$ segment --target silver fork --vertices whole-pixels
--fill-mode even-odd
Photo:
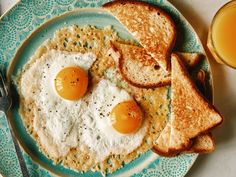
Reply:
[[[1,72],[0,73],[0,111],[4,112],[7,117],[7,113],[11,106],[12,101],[11,100],[7,87],[5,83],[5,81]],[[12,138],[16,152],[20,166],[22,173],[23,177],[29,177],[29,175],[24,159],[22,154],[18,143],[15,136],[14,135],[10,124],[8,118],[7,119],[7,120],[9,127]]]

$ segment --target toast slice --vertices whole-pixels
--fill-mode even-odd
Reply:
[[[215,145],[213,137],[211,133],[207,133],[209,134],[205,134],[197,136],[195,139],[191,140],[191,141],[185,151],[181,152],[182,153],[209,153],[214,151],[215,149]],[[152,149],[154,152],[162,156],[170,157],[178,155],[177,154],[177,152],[173,151],[170,150],[169,145],[170,137],[171,127],[170,123],[167,123],[166,127],[164,129],[154,145]]]
[[[172,68],[171,77],[172,88],[171,101],[172,108],[171,113],[170,126],[171,128],[170,133],[169,146],[169,150],[176,153],[188,149],[188,148],[192,141],[192,139],[218,125],[223,122],[223,117],[219,113],[201,94],[191,79],[182,62],[176,54],[172,54],[171,64]]]
[[[111,43],[112,45],[112,49],[116,52],[120,53],[116,55],[112,55],[112,56],[117,63],[119,68],[119,70],[123,78],[129,83],[134,86],[142,88],[147,88],[158,87],[168,85],[170,85],[170,74],[164,71],[154,59],[148,54],[144,48],[137,46],[130,45],[115,42]]]
[[[193,141],[193,146],[189,149],[183,152],[186,153],[209,153],[214,151],[215,149],[215,142],[211,133],[207,133],[207,134],[200,135],[196,137]]]
[[[165,72],[158,64],[155,59],[150,56],[143,47],[142,47],[115,42],[111,42],[111,48],[110,53],[114,59],[117,63],[122,76],[127,82],[134,86],[142,88],[150,88],[163,86],[170,85],[171,79],[170,74]],[[178,53],[178,55],[182,56],[185,62],[188,66],[192,68],[197,64],[201,57],[201,53]]]
[[[168,157],[175,156],[176,154],[175,152],[171,152],[169,149],[169,145],[170,137],[171,126],[169,122],[168,122],[166,126],[156,141],[152,149],[155,153],[159,154],[159,155]]]
[[[176,37],[176,31],[174,23],[170,16],[160,8],[151,4],[139,1],[126,1],[118,0],[116,1],[110,2],[104,5],[103,4],[103,8],[107,10],[121,22],[146,50],[153,58],[157,61],[164,71],[169,71],[169,63],[171,51],[174,45]]]

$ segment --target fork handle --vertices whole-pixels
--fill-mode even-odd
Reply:
[[[27,169],[26,164],[24,160],[23,156],[18,143],[11,129],[10,130],[10,134],[11,132],[13,142],[16,152],[19,162],[21,170],[23,177],[29,177],[29,174]]]

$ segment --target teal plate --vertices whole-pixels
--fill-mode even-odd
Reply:
[[[0,19],[0,66],[2,70],[7,71],[8,80],[14,78],[28,60],[42,43],[47,39],[51,37],[56,30],[62,27],[75,24],[81,26],[88,25],[94,25],[100,28],[111,24],[122,38],[132,38],[125,28],[113,17],[98,7],[109,1],[103,0],[23,0],[18,3]],[[22,150],[29,170],[30,176],[50,176],[54,174],[62,176],[102,176],[97,172],[91,172],[83,173],[74,171],[55,164],[40,152],[34,141],[26,131],[24,127],[20,116],[18,112],[19,104],[17,90],[13,85],[11,92],[13,97],[13,106],[9,114],[11,125],[20,143],[24,150]],[[197,158],[197,154],[186,154],[171,158],[167,158],[161,157],[150,151],[149,151],[138,158],[112,174],[107,174],[110,176],[184,176]],[[177,39],[175,47],[175,51],[196,52],[205,53],[199,39],[193,29],[176,8],[167,1],[162,0],[156,1],[147,1],[159,6],[169,13],[174,20],[177,27]],[[6,176],[22,176],[7,125],[4,115],[0,115],[0,173]],[[211,93],[211,78],[209,65],[206,57],[192,73],[194,79],[197,71],[201,68],[207,71],[209,93]]]

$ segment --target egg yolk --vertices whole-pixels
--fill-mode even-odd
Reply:
[[[136,131],[140,128],[142,120],[142,112],[140,108],[135,101],[125,101],[118,104],[113,108],[111,113],[112,125],[114,129],[123,134],[127,134],[132,133]]]
[[[77,100],[81,98],[86,92],[88,84],[88,78],[87,74],[82,68],[78,67],[67,67],[63,69],[57,74],[57,75],[55,79],[55,88],[58,94],[63,98],[69,100]]]

